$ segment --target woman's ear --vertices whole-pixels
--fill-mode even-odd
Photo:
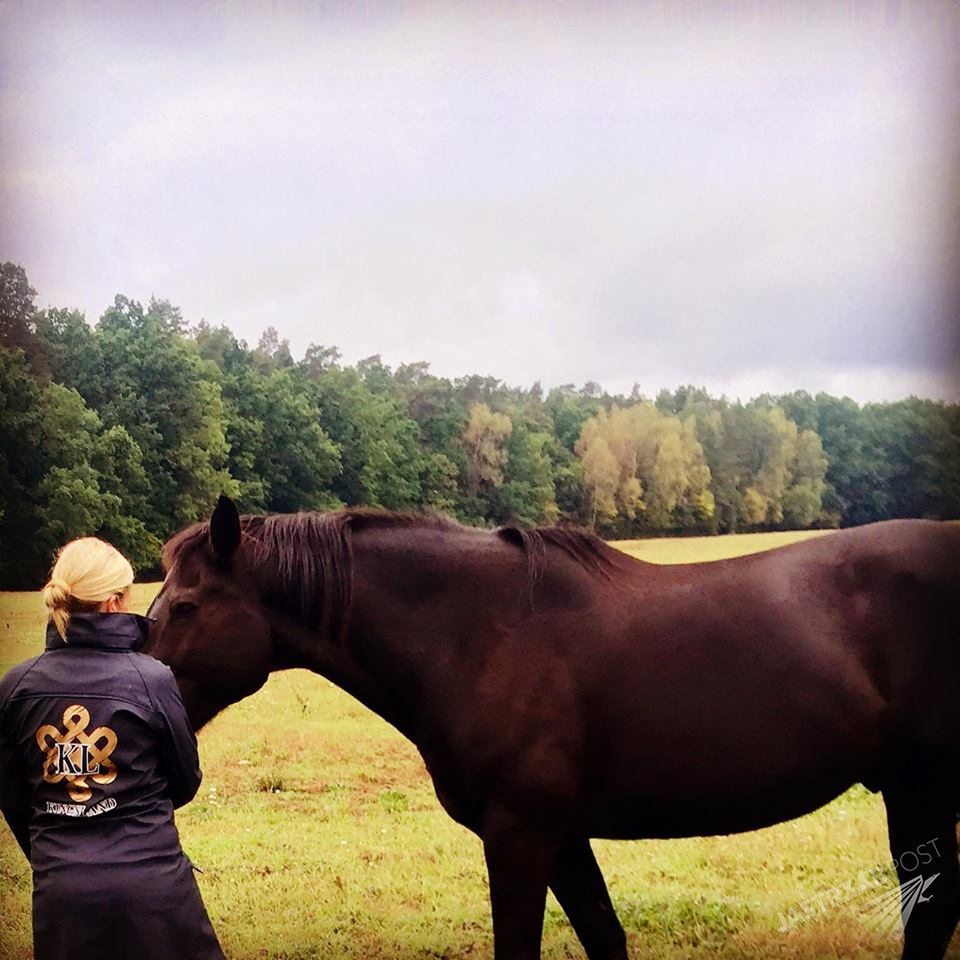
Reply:
[[[123,593],[113,595],[99,605],[98,612],[111,613],[127,612],[128,608],[128,590]]]

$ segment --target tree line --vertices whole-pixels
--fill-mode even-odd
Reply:
[[[960,518],[960,405],[921,399],[859,405],[850,399],[800,391],[739,402],[688,385],[647,398],[637,386],[629,396],[609,395],[597,385],[516,388],[491,377],[438,378],[423,361],[390,368],[377,355],[348,366],[335,346],[314,344],[298,360],[272,327],[252,349],[225,326],[189,325],[170,302],[154,299],[146,305],[119,295],[92,327],[75,309],[39,309],[23,267],[5,262],[0,273],[0,587],[31,587],[41,581],[59,544],[92,533],[114,542],[144,575],[157,571],[161,542],[181,527],[207,514],[221,491],[235,497],[245,512],[324,510],[346,505],[442,510],[469,524],[570,522],[594,528],[606,538],[852,525],[894,517]]]

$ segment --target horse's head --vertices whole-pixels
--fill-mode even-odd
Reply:
[[[271,631],[257,587],[243,560],[241,520],[234,502],[221,496],[208,524],[197,524],[176,535],[163,549],[167,576],[147,615],[155,619],[144,651],[168,664],[175,674],[192,724],[198,729],[222,709],[259,689],[265,683],[272,665]]]

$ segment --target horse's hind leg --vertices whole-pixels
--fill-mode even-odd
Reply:
[[[559,850],[550,881],[550,887],[567,915],[590,960],[626,960],[627,954],[625,935],[613,908],[602,874],[594,856],[588,838],[571,838]]]
[[[890,845],[901,887],[904,942],[903,960],[942,960],[960,916],[960,866],[958,860],[955,805],[950,793],[925,784],[905,784],[882,791],[887,811]]]

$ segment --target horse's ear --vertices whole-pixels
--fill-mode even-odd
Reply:
[[[228,559],[236,550],[240,543],[241,537],[240,516],[235,503],[228,497],[221,495],[211,517],[209,528],[210,539],[215,555],[223,559]]]

